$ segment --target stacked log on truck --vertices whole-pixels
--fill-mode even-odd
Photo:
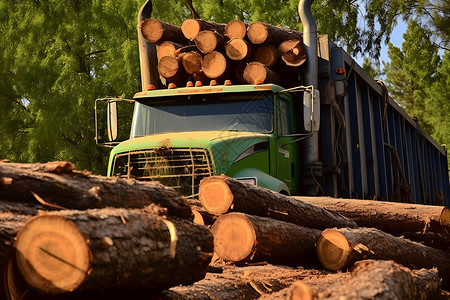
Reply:
[[[233,20],[224,24],[198,19],[186,19],[181,26],[169,24],[155,19],[146,19],[140,25],[142,35],[148,41],[158,46],[158,72],[163,81],[170,87],[181,86],[189,86],[195,83],[209,84],[213,79],[213,84],[234,82],[255,84],[262,83],[279,83],[283,81],[284,86],[299,84],[298,78],[299,70],[306,60],[306,56],[303,45],[301,32],[259,22],[255,22],[250,25],[238,20]],[[280,76],[287,73],[293,76]],[[192,69],[192,65],[198,66]]]

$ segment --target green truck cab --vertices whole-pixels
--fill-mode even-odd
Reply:
[[[309,136],[309,133],[296,124],[296,110],[302,109],[294,106],[294,97],[300,97],[307,88],[301,88],[292,93],[275,84],[263,84],[261,85],[221,85],[190,87],[171,89],[154,89],[137,93],[134,98],[134,108],[130,139],[117,144],[111,151],[108,169],[108,176],[119,176],[133,178],[140,180],[155,180],[174,188],[187,197],[195,197],[198,192],[199,183],[204,177],[223,174],[248,183],[264,187],[288,195],[299,193],[300,167],[298,163],[299,151],[298,141]],[[110,105],[121,99],[105,99],[109,104],[110,121],[109,126],[116,130],[118,124],[111,121],[116,119],[115,105]]]

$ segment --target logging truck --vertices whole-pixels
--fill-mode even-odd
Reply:
[[[142,90],[136,93],[133,100],[106,98],[96,100],[96,142],[100,145],[113,147],[108,164],[108,176],[132,177],[141,180],[155,180],[174,188],[185,197],[196,197],[200,181],[209,176],[223,174],[247,183],[261,186],[286,195],[311,195],[443,205],[449,205],[450,193],[446,150],[421,129],[417,121],[408,115],[388,94],[382,82],[373,79],[340,47],[335,44],[325,35],[318,35],[311,9],[312,0],[300,0],[299,9],[303,32],[288,30],[275,31],[277,27],[260,22],[249,24],[233,20],[244,29],[244,36],[239,39],[224,31],[224,25],[191,18],[179,26],[171,25],[151,18],[152,6],[150,0],[141,7],[138,18],[138,35]],[[118,105],[124,102],[134,105],[129,137],[119,142],[120,130],[125,122],[119,118]],[[256,58],[257,51],[270,44],[277,49],[272,56],[279,62],[272,67]],[[284,35],[290,44],[286,51],[276,38]],[[166,54],[167,44],[176,49],[175,54]],[[190,55],[200,61],[184,61]],[[251,39],[250,27],[255,30]],[[102,132],[101,119],[105,125]],[[198,71],[188,71],[192,67]]]

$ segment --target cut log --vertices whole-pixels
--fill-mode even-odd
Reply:
[[[244,39],[246,35],[247,31],[248,24],[247,24],[240,20],[231,20],[226,24],[225,29],[225,35],[230,39],[236,38],[239,39]]]
[[[214,237],[214,251],[221,258],[225,260],[234,262],[263,261],[267,261],[271,263],[281,263],[289,265],[298,265],[299,263],[312,264],[316,263],[315,250],[315,242],[320,235],[320,231],[285,222],[272,219],[239,213],[230,213],[225,215],[220,216],[212,226],[211,230]]]
[[[179,49],[184,46],[170,41],[164,41],[158,46],[157,51],[157,55],[158,59],[160,59],[166,56],[170,56],[175,57],[175,53],[177,49]]]
[[[199,33],[200,32],[205,30],[214,31],[219,32],[217,33],[224,34],[225,32],[225,28],[226,24],[216,23],[217,22],[208,21],[200,19],[187,19],[182,23],[181,28],[184,36],[189,40],[193,41]]]
[[[242,39],[233,38],[226,43],[225,48],[226,55],[232,60],[238,60],[236,61],[242,60],[246,61],[250,59],[252,57],[252,53],[253,53],[251,45],[249,43]]]
[[[223,175],[205,178],[201,181],[199,189],[199,200],[208,212],[214,215],[220,215],[232,211],[267,217],[307,227],[321,229],[337,227],[357,227],[356,223],[338,213],[313,205],[306,203],[261,187],[249,185]]]
[[[187,80],[187,75],[182,65],[178,59],[174,57],[169,56],[165,56],[159,60],[158,69],[159,75],[165,78],[168,83],[174,83],[180,86]]]
[[[263,64],[259,62],[252,62],[247,64],[243,74],[244,80],[248,83],[252,84],[271,83],[278,83],[281,81],[281,77],[276,73],[268,68]]]
[[[318,299],[317,294],[318,294],[316,290],[304,282],[302,281],[297,281],[289,287],[277,292],[271,294],[265,295],[259,299],[262,300],[311,300]]]
[[[447,231],[449,227],[449,217],[450,209],[442,206],[437,206],[405,203],[376,201],[371,200],[339,199],[327,197],[295,197],[295,199],[335,211],[352,219],[361,227],[373,227],[394,235],[402,234],[406,232],[432,232],[443,233]]]
[[[271,293],[276,292],[291,285],[295,282],[301,279],[328,276],[326,271],[304,269],[300,267],[294,268],[286,266],[266,265],[248,266],[243,267],[227,266],[223,266],[223,273],[219,274],[208,273],[204,279],[189,286],[174,287],[169,290],[164,292],[164,299],[191,300],[209,300],[213,299],[218,300],[241,299],[259,299],[261,295],[265,295]],[[329,274],[332,276],[338,275],[336,274]]]
[[[228,40],[228,38],[223,35],[216,32],[215,31],[203,30],[198,33],[194,40],[196,45],[200,52],[204,53],[205,54],[209,53],[215,50],[217,51],[221,51],[225,48],[224,47]]]
[[[133,288],[164,289],[180,284],[190,284],[203,278],[212,256],[213,247],[211,234],[208,228],[183,220],[170,220],[137,210],[115,209],[97,209],[99,210],[53,212],[35,217],[22,227],[15,242],[17,266],[28,285],[44,294],[56,295],[77,291],[96,291]]]
[[[176,25],[171,24],[152,18],[150,18],[145,20],[140,24],[140,28],[143,36],[146,40],[154,44],[158,45],[165,41],[170,41],[182,44],[188,44],[189,42],[184,36],[181,30],[181,27]]]
[[[440,279],[436,269],[430,270],[423,269],[416,271],[412,271],[392,261],[383,261],[365,260],[355,264],[355,268],[351,271],[352,275],[346,283],[338,285],[326,292],[319,295],[318,299],[415,299],[436,299],[440,292]]]
[[[209,53],[203,57],[202,65],[202,69],[204,73],[207,77],[211,79],[215,79],[225,75],[227,72],[227,68],[229,68],[225,56],[219,52],[215,51]]]
[[[324,267],[329,270],[339,270],[347,268],[355,262],[367,258],[374,259],[391,260],[411,268],[437,268],[440,276],[447,287],[450,282],[450,255],[448,251],[431,248],[415,242],[393,236],[389,234],[373,228],[362,228],[354,229],[343,228],[339,229],[328,229],[323,232],[317,241],[317,251],[319,259]]]
[[[257,47],[255,51],[254,60],[263,64],[269,68],[273,67],[278,61],[280,56],[278,52],[276,47],[270,44],[262,44]]]
[[[109,207],[142,208],[149,205],[157,205],[162,207],[161,212],[165,214],[163,210],[167,210],[167,214],[184,218],[193,219],[189,203],[174,190],[163,185],[158,182],[142,182],[135,180],[115,177],[109,178],[102,176],[92,175],[87,172],[67,171],[57,174],[33,170],[39,165],[0,163],[0,200],[12,202],[40,203],[49,207],[73,209],[84,209]],[[40,168],[47,168],[49,164],[39,164]]]
[[[247,35],[251,42],[255,44],[269,43],[277,46],[284,41],[292,39],[303,40],[303,35],[301,32],[282,28],[277,26],[266,24],[262,22],[254,22],[248,26]]]
[[[303,65],[307,58],[304,50],[302,40],[287,40],[283,42],[278,46],[279,53],[281,53],[281,57],[285,64],[289,66],[296,67]]]
[[[202,71],[202,56],[197,52],[195,51],[191,51],[186,53],[181,57],[181,61],[185,71],[189,74],[200,74]]]

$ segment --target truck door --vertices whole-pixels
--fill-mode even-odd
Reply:
[[[277,178],[285,182],[289,188],[292,195],[297,194],[298,190],[299,174],[298,165],[295,164],[298,153],[298,143],[294,141],[297,138],[291,135],[295,134],[294,129],[295,122],[293,112],[290,106],[290,101],[293,101],[288,94],[283,94],[278,97],[276,105],[277,105],[276,110],[277,113],[276,118],[276,133],[275,131],[276,139],[276,170]]]

